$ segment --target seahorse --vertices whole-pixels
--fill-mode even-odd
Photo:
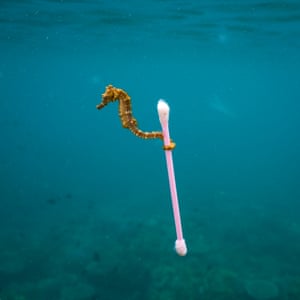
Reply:
[[[129,95],[124,90],[111,86],[113,85],[108,85],[105,91],[102,95],[102,100],[100,104],[96,105],[96,108],[100,110],[111,102],[119,101],[119,116],[123,127],[128,129],[135,135],[141,138],[146,139],[155,139],[157,138],[163,140],[163,132],[157,131],[145,132],[138,128],[138,124],[137,120],[133,116],[132,110],[131,99]],[[163,148],[165,150],[173,150],[175,147],[175,142],[171,141],[170,145],[164,145]]]

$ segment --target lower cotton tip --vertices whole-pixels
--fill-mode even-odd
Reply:
[[[175,249],[176,253],[180,256],[185,256],[187,253],[187,249],[186,244],[184,239],[180,239],[182,240],[176,240],[175,245]]]

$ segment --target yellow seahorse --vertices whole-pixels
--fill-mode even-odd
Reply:
[[[131,99],[129,95],[123,90],[112,86],[113,85],[108,85],[105,91],[102,95],[102,102],[96,106],[97,109],[101,109],[111,102],[119,101],[119,116],[123,127],[128,129],[135,135],[141,138],[146,139],[155,139],[157,138],[163,140],[163,133],[158,131],[145,132],[139,129],[137,121],[133,116],[132,112]],[[165,150],[173,150],[175,147],[175,143],[171,141],[170,145],[166,145],[162,148]]]

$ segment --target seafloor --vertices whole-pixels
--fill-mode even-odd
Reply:
[[[22,231],[19,226],[2,232],[0,248],[0,300],[97,300],[130,299],[163,300],[190,299],[213,300],[268,300],[300,300],[300,276],[298,258],[300,228],[284,219],[269,217],[257,207],[248,207],[249,218],[240,212],[234,200],[226,208],[221,208],[212,214],[211,210],[217,198],[202,206],[202,217],[199,219],[199,210],[195,209],[193,214],[184,217],[184,223],[189,252],[186,257],[178,257],[172,248],[175,237],[171,217],[165,220],[160,216],[147,219],[130,219],[125,214],[121,223],[119,216],[108,218],[100,218],[94,214],[95,208],[92,202],[88,205],[87,210],[78,217],[69,215],[63,224],[53,221],[51,225],[37,228],[36,224],[23,224],[27,229]],[[57,214],[62,201],[69,201],[73,196],[69,194],[64,197],[57,197],[46,199],[43,209],[47,210],[48,216]],[[34,234],[30,234],[28,230],[29,225],[35,227]],[[291,240],[296,241],[292,248],[289,244]],[[224,200],[227,195],[218,195]],[[255,215],[256,223],[252,222]]]

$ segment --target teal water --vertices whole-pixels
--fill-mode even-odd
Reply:
[[[0,2],[0,222],[0,300],[113,300],[117,299],[174,300],[180,299],[205,300],[300,300],[300,144],[299,140],[300,118],[300,1],[158,1],[100,1],[9,0]],[[112,103],[99,112],[96,108],[108,83],[123,89],[132,97],[133,114],[144,131],[160,130],[156,107],[158,99],[164,98],[170,105],[170,133],[177,145],[173,154],[184,234],[189,251],[187,257],[178,257],[174,251],[175,232],[164,156],[161,140],[141,140],[122,128],[118,115],[117,103]]]

